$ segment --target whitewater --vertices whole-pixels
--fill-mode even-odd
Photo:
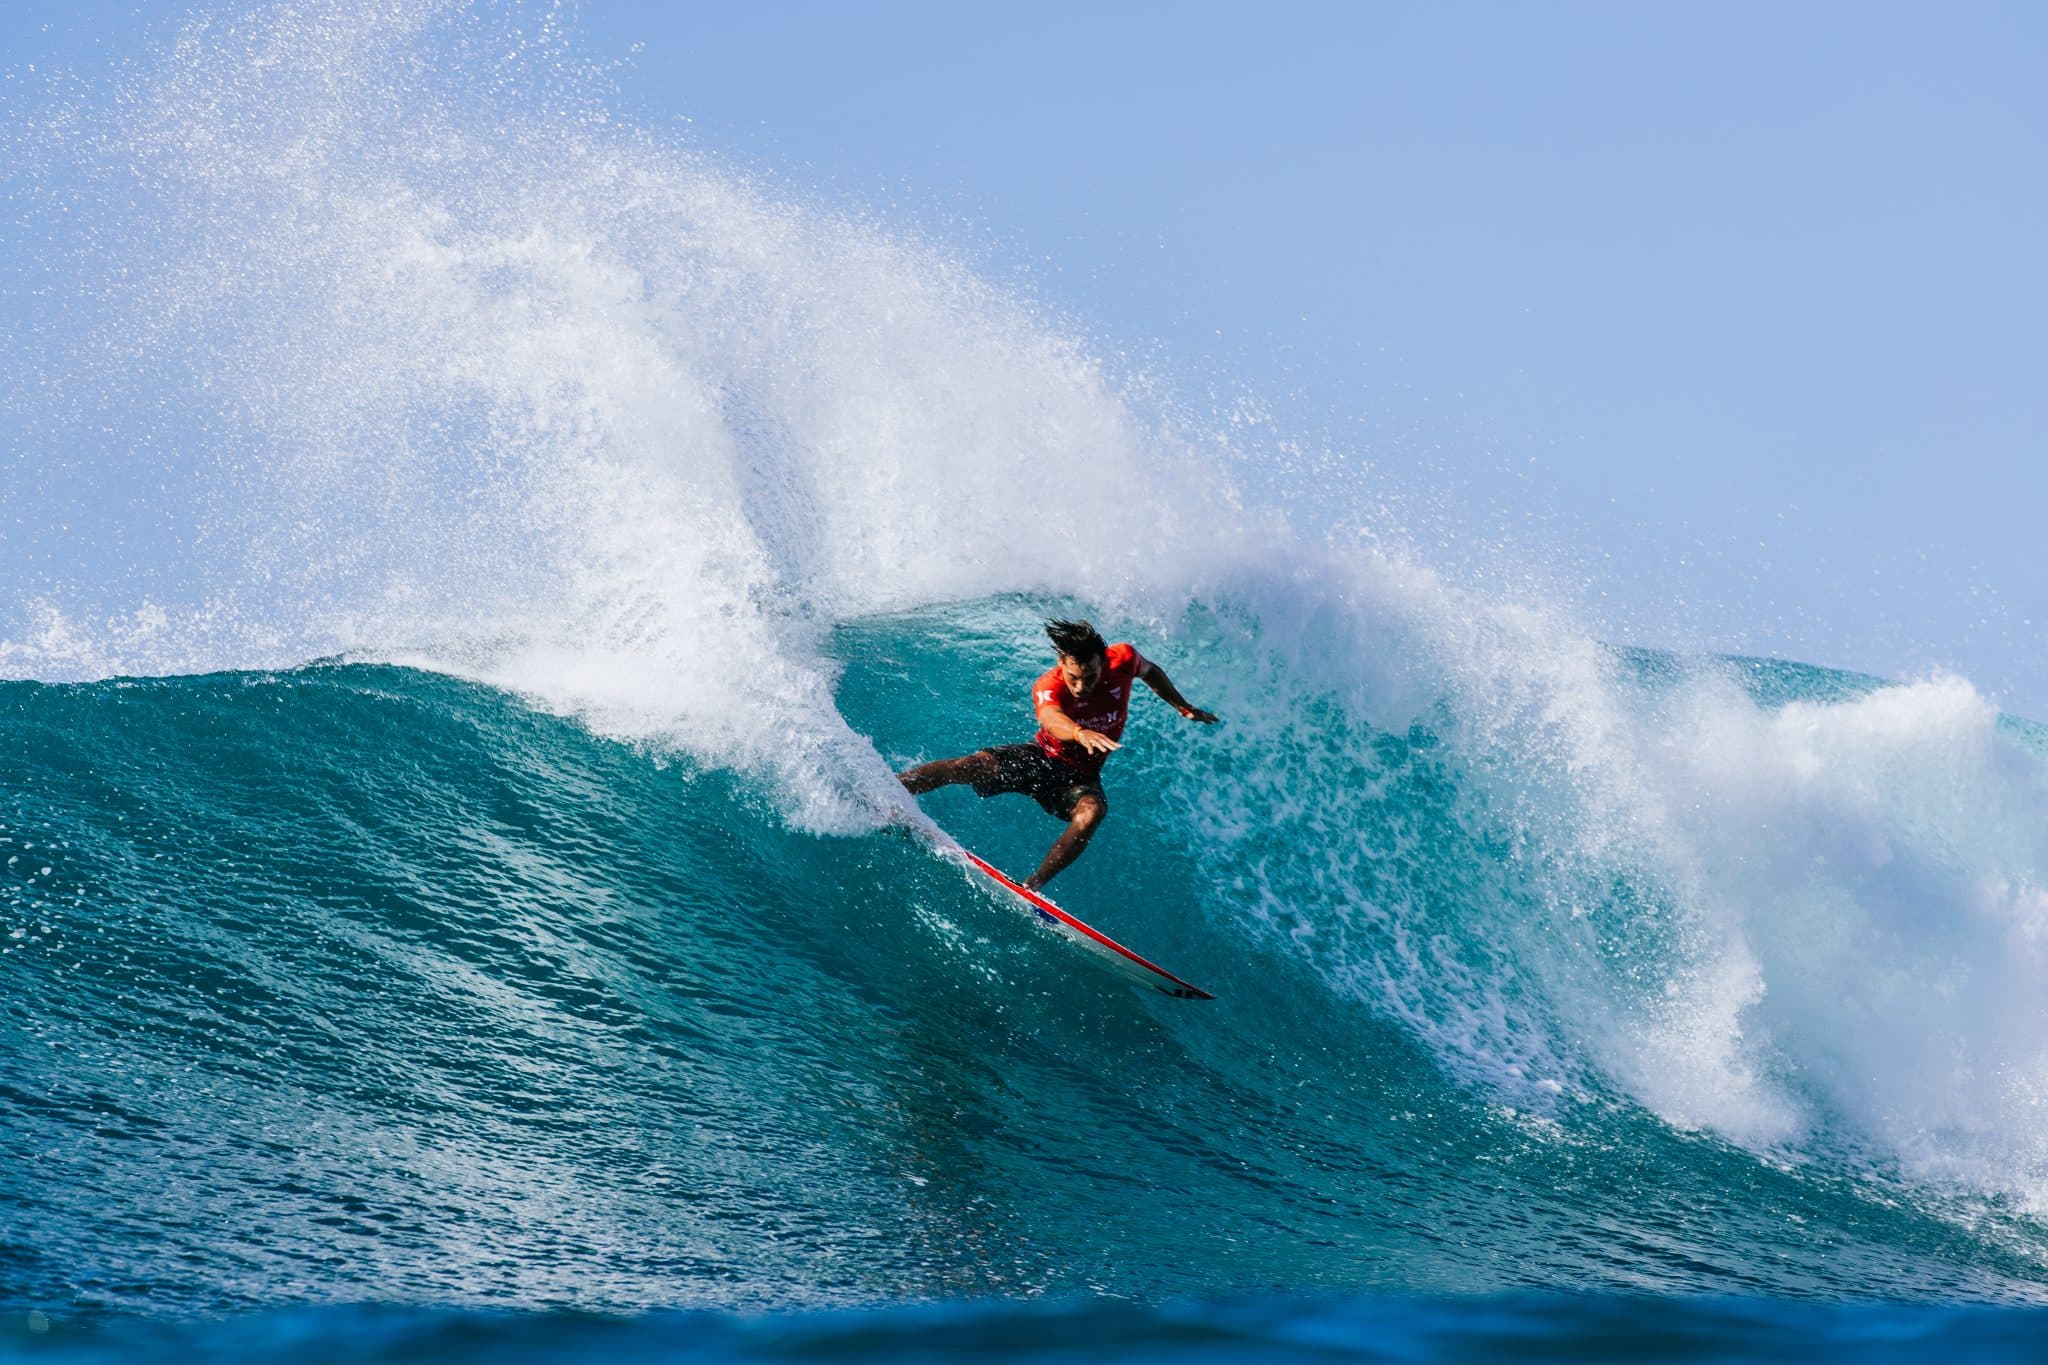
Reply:
[[[1342,1334],[1429,1336],[1459,1295],[1737,1295],[1796,1336],[1890,1320],[1813,1318],[1865,1300],[2039,1304],[2048,1256],[2048,737],[1953,675],[1886,681],[1796,663],[1639,650],[1590,630],[1566,594],[1487,587],[1431,566],[1357,463],[1326,459],[1181,402],[1169,382],[925,233],[819,202],[626,119],[556,12],[340,1],[213,13],[104,86],[62,76],[11,85],[3,117],[7,208],[0,414],[11,474],[0,496],[0,1307],[41,1321],[140,1324],[77,1343],[140,1356],[194,1315],[340,1304],[323,1329],[366,1343],[475,1310],[775,1310],[778,1319],[644,1319],[652,1351],[688,1321],[730,1359],[821,1331],[805,1313],[849,1308],[896,1346],[947,1349],[957,1318],[900,1316],[902,1304],[986,1302],[988,1334],[1172,1331],[1145,1306],[1198,1298],[1219,1341],[1290,1339],[1244,1296],[1311,1293]],[[891,822],[912,817],[897,768],[1030,736],[1025,688],[1049,662],[1038,623],[1083,613],[1156,658],[1224,727],[1202,734],[1142,702],[1108,775],[1112,818],[1058,891],[1066,907],[1217,993],[1213,1005],[1150,999],[1102,978]],[[1055,831],[1031,806],[931,795],[923,812],[1011,872],[1029,868]],[[1513,1311],[1580,1330],[1580,1311],[1536,1297]],[[299,1330],[258,1317],[245,1353]]]

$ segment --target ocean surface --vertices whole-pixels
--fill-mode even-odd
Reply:
[[[7,97],[0,439],[12,463],[0,546],[0,1357],[71,1359],[1096,1359],[1932,1358],[2040,1358],[2048,1329],[2048,734],[1952,676],[1883,681],[1791,662],[1629,648],[1535,575],[1448,573],[1406,537],[1367,470],[1182,403],[1161,378],[920,235],[805,200],[620,116],[557,13],[509,7],[328,3],[217,12],[116,71],[18,84]],[[1176,1001],[1109,977],[923,838],[930,820],[1015,876],[1031,870],[1058,828],[1027,801],[946,790],[909,804],[894,769],[1031,735],[1028,683],[1051,662],[1040,622],[1085,613],[1165,666],[1213,730],[1142,696],[1107,777],[1110,821],[1053,892],[1065,907],[1218,997]]]

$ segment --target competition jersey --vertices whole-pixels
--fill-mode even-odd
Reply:
[[[1034,682],[1032,693],[1034,711],[1049,701],[1082,728],[1092,730],[1112,740],[1119,740],[1126,724],[1132,688],[1145,661],[1131,644],[1120,642],[1107,647],[1105,665],[1093,689],[1083,697],[1072,696],[1057,664]],[[1091,754],[1077,742],[1062,741],[1041,728],[1035,741],[1049,756],[1092,777],[1099,772],[1108,754]]]

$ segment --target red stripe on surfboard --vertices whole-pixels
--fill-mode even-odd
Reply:
[[[1191,984],[1151,962],[1108,937],[1028,888],[1012,880],[974,853],[962,847],[958,851],[980,870],[1005,887],[1022,897],[1036,908],[1137,965],[1178,986],[1186,995],[1202,999],[1215,999],[1213,995]]]

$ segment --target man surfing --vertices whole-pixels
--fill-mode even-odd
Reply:
[[[1032,698],[1040,729],[1034,742],[984,748],[966,756],[922,764],[900,773],[900,780],[913,795],[966,782],[983,798],[1011,792],[1031,796],[1044,810],[1069,823],[1034,874],[1021,883],[1035,893],[1080,855],[1109,810],[1099,776],[1108,754],[1120,748],[1134,681],[1141,681],[1189,721],[1214,725],[1219,717],[1188,704],[1163,671],[1128,643],[1107,644],[1090,621],[1055,619],[1044,626],[1058,654],[1057,664],[1033,683]]]

